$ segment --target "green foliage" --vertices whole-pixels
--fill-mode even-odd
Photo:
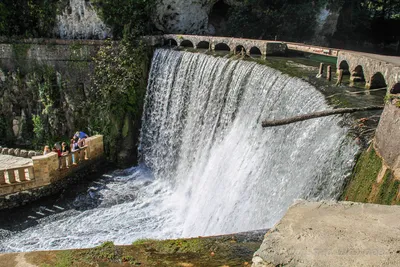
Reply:
[[[13,141],[14,137],[11,129],[12,125],[12,122],[5,116],[1,114],[0,115],[0,145],[4,145],[11,144]]]
[[[395,179],[392,175],[391,171],[387,170],[384,177],[381,185],[380,186],[378,194],[376,198],[375,203],[382,204],[390,205],[394,203],[396,200],[399,189],[400,181]]]
[[[247,0],[244,6],[235,6],[231,7],[228,13],[228,23],[229,27],[228,34],[232,36],[251,38],[256,38],[273,39],[276,35],[281,40],[298,40],[300,41],[308,39],[313,34],[315,18],[318,10],[322,3],[315,1],[292,1],[288,0],[284,1],[280,0],[269,1],[253,0]]]
[[[143,106],[147,80],[147,74],[149,62],[148,48],[142,43],[137,43],[132,40],[124,40],[118,43],[110,41],[101,47],[94,61],[95,65],[93,80],[93,85],[90,89],[90,95],[91,101],[89,115],[90,113],[89,126],[92,131],[104,134],[105,138],[106,151],[109,153],[111,159],[115,160],[119,145],[123,136],[128,134],[126,119],[140,120]]]
[[[140,35],[148,33],[151,31],[150,17],[155,1],[153,0],[122,0],[118,1],[112,0],[93,0],[93,4],[99,12],[100,17],[104,20],[104,22],[112,28],[114,38],[120,38],[128,33],[128,32],[134,35]]]
[[[65,0],[60,1],[56,0],[20,0],[16,1],[12,0],[3,0],[0,4],[0,35],[9,36],[36,37],[49,37],[52,35],[56,17],[56,12],[61,2]]]
[[[47,137],[45,129],[45,125],[43,121],[42,120],[40,115],[33,115],[32,119],[33,123],[33,131],[35,135],[34,138],[34,143],[36,146],[43,145],[45,142]]]

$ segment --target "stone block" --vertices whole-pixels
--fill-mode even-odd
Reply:
[[[28,158],[28,151],[26,150],[21,150],[20,153],[20,157]]]
[[[1,153],[1,154],[5,155],[8,154],[8,148],[2,148]]]
[[[35,156],[36,156],[36,152],[34,151],[29,151],[28,153],[28,157],[31,158]]]
[[[14,155],[18,157],[20,156],[20,152],[21,150],[17,148],[18,149],[14,149]]]
[[[13,148],[9,148],[11,149],[8,149],[8,155],[12,155],[13,157],[14,153],[14,149]]]

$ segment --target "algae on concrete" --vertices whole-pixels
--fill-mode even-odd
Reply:
[[[165,266],[169,267],[184,266],[188,267],[201,266],[213,267],[222,266],[250,266],[253,253],[259,248],[266,230],[245,233],[226,235],[224,236],[202,237],[187,239],[165,240],[153,240],[149,239],[139,240],[128,246],[117,246],[108,241],[97,247],[90,249],[86,249],[59,251],[30,252],[23,254],[26,262],[35,266],[47,267],[50,266],[63,267],[78,266],[82,267],[89,266],[155,266],[160,267]],[[14,257],[7,257],[14,254],[5,254],[0,257],[2,259],[11,259],[6,264],[11,267],[17,264]]]

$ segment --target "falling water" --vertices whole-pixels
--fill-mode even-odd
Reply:
[[[220,234],[268,228],[277,222],[296,198],[317,199],[330,199],[338,197],[345,178],[352,166],[356,148],[346,136],[347,129],[340,127],[340,117],[326,117],[273,128],[261,128],[261,121],[288,117],[309,112],[329,109],[322,95],[311,85],[297,78],[292,78],[275,70],[252,62],[238,61],[198,54],[159,49],[155,51],[147,92],[140,148],[143,165],[107,176],[93,184],[88,193],[77,198],[74,204],[89,207],[84,210],[74,209],[52,215],[38,220],[38,225],[12,234],[1,241],[0,250],[7,251],[71,248],[94,246],[109,239],[118,244],[128,244],[139,238],[165,238]]]

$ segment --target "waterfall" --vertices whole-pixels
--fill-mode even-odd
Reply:
[[[346,129],[338,126],[340,119],[336,117],[327,117],[280,127],[262,129],[261,120],[266,119],[284,118],[315,111],[329,109],[322,95],[311,85],[297,78],[291,78],[276,70],[253,63],[212,57],[200,54],[186,53],[167,50],[157,50],[153,60],[144,113],[141,145],[144,163],[152,169],[157,179],[165,179],[173,182],[182,221],[183,236],[210,235],[270,227],[280,219],[295,198],[329,199],[338,197],[345,175],[352,165],[355,148],[345,139]]]
[[[146,97],[140,147],[142,162],[140,166],[107,175],[91,186],[87,194],[81,195],[72,204],[87,207],[71,209],[38,220],[37,225],[1,238],[0,251],[20,251],[88,247],[111,239],[117,244],[129,244],[139,238],[166,238],[221,234],[268,228],[277,223],[294,200],[300,198],[316,200],[338,198],[345,178],[351,169],[357,148],[346,136],[348,129],[340,127],[341,118],[337,116],[326,117],[278,127],[261,128],[262,119],[278,119],[331,108],[325,103],[323,95],[307,82],[283,74],[276,70],[251,62],[221,58],[200,54],[159,49],[154,53]]]

